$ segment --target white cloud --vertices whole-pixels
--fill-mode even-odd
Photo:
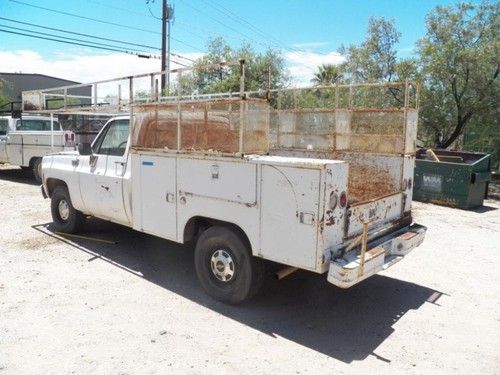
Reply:
[[[346,60],[344,56],[337,52],[331,52],[323,54],[305,51],[303,52],[289,52],[285,54],[285,56],[290,73],[294,84],[303,86],[305,85],[309,85],[314,73],[317,71],[318,66],[325,64],[330,64],[337,65],[342,63]]]
[[[83,54],[81,49],[77,53],[71,54],[65,53],[56,55],[52,58],[45,58],[36,52],[28,50],[18,50],[16,51],[0,51],[0,72],[13,72],[34,73],[43,74],[84,83],[92,82],[117,77],[160,71],[160,59],[146,59],[135,56],[118,53],[114,54],[97,54],[90,52]],[[188,58],[195,59],[202,54],[182,54]],[[179,64],[172,63],[172,69],[179,67]],[[189,65],[189,60],[185,62]]]
[[[56,54],[51,58],[44,57],[38,53],[30,50],[0,51],[0,72],[12,72],[35,73],[86,83],[143,73],[156,72],[160,70],[160,59],[145,59],[135,56],[118,53],[114,54],[96,54],[92,50],[78,49],[72,53]],[[305,51],[287,52],[285,57],[290,74],[295,85],[309,85],[314,73],[321,64],[341,64],[345,59],[341,54],[334,52],[323,54]],[[185,53],[182,55],[194,60],[200,57],[201,53]],[[177,63],[172,63],[172,69],[179,67]]]
[[[300,49],[307,49],[323,47],[329,44],[328,42],[305,42],[303,43],[296,43],[292,44],[292,47]]]

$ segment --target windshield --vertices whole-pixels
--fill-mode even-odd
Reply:
[[[23,119],[21,120],[17,120],[16,125],[16,130],[27,131],[51,131],[51,123],[50,119]],[[62,130],[59,123],[54,120],[54,124],[53,129],[56,130]]]

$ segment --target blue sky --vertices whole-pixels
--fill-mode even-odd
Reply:
[[[173,0],[175,19],[172,30],[172,51],[193,58],[203,52],[209,37],[222,36],[235,47],[241,44],[243,40],[250,42],[256,50],[263,50],[270,45],[277,46],[282,49],[292,73],[306,80],[317,64],[324,62],[340,63],[341,57],[336,52],[341,44],[361,43],[365,36],[369,17],[380,17],[393,18],[402,34],[399,49],[400,56],[410,56],[415,43],[425,32],[425,16],[437,5],[453,4],[454,1],[418,0],[381,0],[377,1],[367,0],[350,1],[332,0],[299,1],[295,0],[232,0]],[[161,22],[155,18],[161,16],[161,0],[150,3],[151,13],[144,0],[0,0],[0,17],[136,43],[160,47]],[[71,69],[76,64],[94,65],[96,73],[91,74],[92,66],[85,66],[85,79],[96,78],[108,78],[103,75],[113,73],[113,66],[126,65],[130,72],[136,73],[159,69],[159,60],[146,60],[131,56],[117,57],[119,54],[24,37],[0,32],[0,71],[43,69],[45,74],[54,74],[53,70],[59,67],[60,73],[76,78]],[[30,4],[118,24],[151,31],[147,32],[100,23],[31,7],[25,4]],[[33,29],[48,33],[56,32],[0,20],[0,28],[24,33],[9,27]],[[103,63],[108,56],[108,60],[118,59],[116,64]],[[25,59],[33,60],[38,63],[28,64]],[[63,68],[63,61],[68,61],[68,67]]]

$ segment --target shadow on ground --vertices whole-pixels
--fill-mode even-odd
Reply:
[[[5,180],[24,184],[35,185],[41,185],[35,179],[32,170],[24,170],[17,167],[12,167],[4,167],[0,168],[0,180]]]
[[[492,206],[485,204],[487,205],[484,205],[472,210],[473,212],[480,213],[484,213],[496,210],[499,208]]]
[[[110,263],[124,271],[129,272],[248,326],[274,337],[279,336],[347,363],[372,355],[383,361],[390,362],[390,358],[382,358],[373,351],[394,331],[393,325],[409,310],[417,309],[426,302],[435,303],[442,294],[432,289],[393,278],[377,275],[348,290],[341,290],[326,282],[326,276],[300,271],[280,281],[269,276],[261,290],[254,299],[240,306],[228,306],[215,301],[205,294],[199,284],[194,271],[192,248],[134,231],[125,227],[98,220],[91,219],[82,235],[108,240],[113,243],[105,243],[78,237],[60,237],[49,224],[37,225],[32,227],[47,235],[55,237],[90,255],[88,262],[103,260]]]

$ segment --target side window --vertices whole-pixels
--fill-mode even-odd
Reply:
[[[23,119],[21,120],[17,120],[16,125],[16,130],[25,131],[51,131],[51,124],[50,120],[40,119]],[[54,120],[53,127],[54,130],[62,130],[58,122]]]
[[[6,135],[8,131],[8,120],[6,119],[0,119],[0,135]]]
[[[109,155],[120,156],[124,155],[128,139],[129,131],[129,120],[116,120],[109,125],[107,129],[105,134],[97,142],[95,146],[95,153]]]

